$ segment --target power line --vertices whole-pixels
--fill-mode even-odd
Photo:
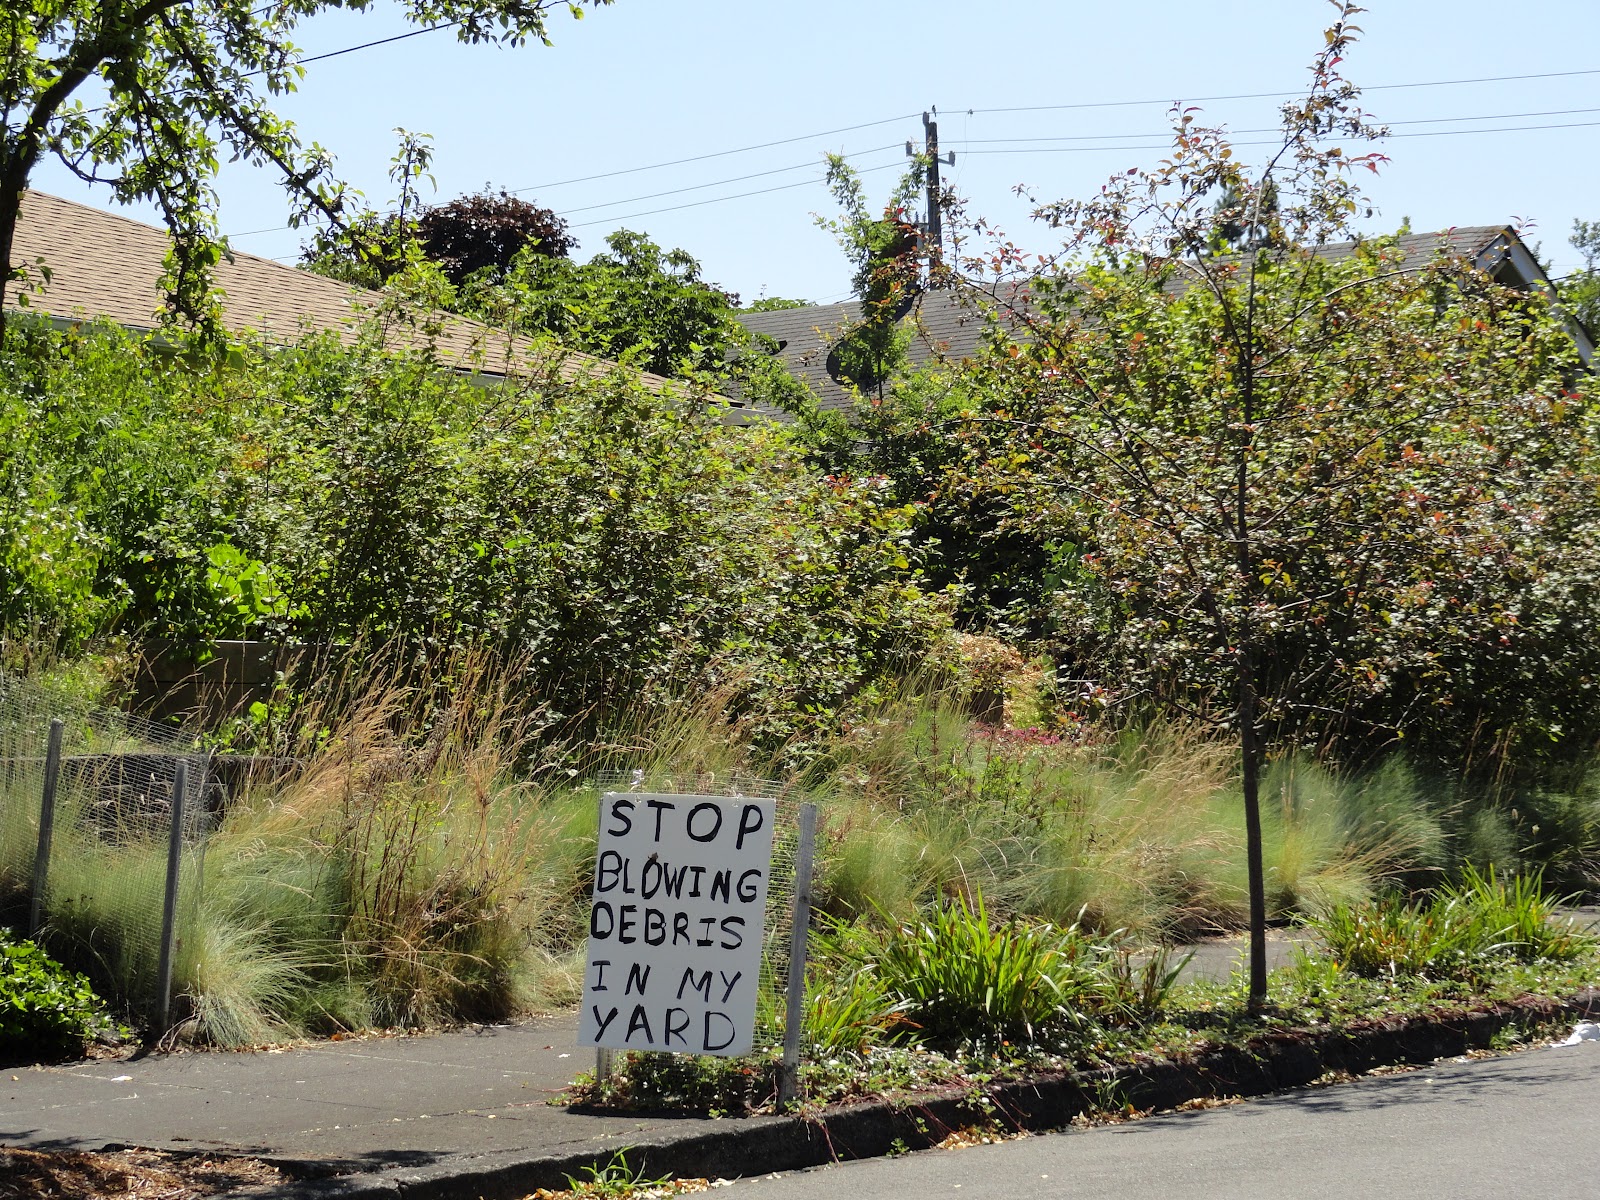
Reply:
[[[807,186],[825,180],[816,178],[808,180],[636,213],[575,224],[571,228],[580,228],[692,208]],[[1600,121],[1482,129],[1429,131],[1417,131],[1391,135],[1395,137],[1426,137],[1576,128],[1600,126]],[[1094,146],[1084,147],[966,151],[970,154],[1013,154],[1078,152],[1102,150],[1132,151],[1160,148],[1148,146]],[[1274,140],[1247,142],[1231,142],[1235,146],[1263,146],[1280,144]],[[897,162],[859,170],[857,174],[866,174],[894,168]]]
[[[919,114],[912,113],[855,125],[695,156],[548,183],[518,188],[509,190],[514,194],[519,194],[653,170],[805,141],[840,133],[850,132],[911,119]]]
[[[671,212],[802,187],[827,182],[824,176],[791,183],[667,207],[575,224],[570,228],[580,228]],[[856,173],[862,175],[895,168],[901,165],[898,161],[862,169]]]
[[[513,195],[610,178],[739,154],[914,119],[919,113],[910,113],[850,126],[667,161],[512,189]],[[1363,90],[1385,90],[1463,85],[1478,83],[1529,80],[1600,74],[1600,68],[1573,71],[1377,85]],[[1171,97],[1155,99],[1002,108],[971,108],[963,110],[969,114],[1067,110],[1109,107],[1126,107],[1157,103],[1171,104]],[[1196,102],[1293,96],[1304,94],[1302,90],[1201,97],[1196,98]],[[1146,136],[1142,135],[1104,135],[1108,136]]]
[[[1569,129],[1600,126],[1600,121],[1560,123],[1478,129],[1454,130],[1410,131],[1389,135],[1396,138],[1448,136],[1493,133]]]
[[[572,224],[571,228],[578,229],[773,193],[824,182],[823,177],[649,210]],[[962,152],[967,155],[1009,155],[1147,151],[1161,149],[1161,145],[1124,144],[1080,146],[1034,146],[1005,149],[969,149]],[[1600,121],[1589,121],[1475,129],[1421,130],[1390,134],[1392,138],[1455,136],[1598,127]],[[654,194],[663,197],[801,168],[797,166]],[[643,196],[566,211],[579,212],[629,203],[654,197]],[[1230,141],[1236,148],[1280,145],[1279,140]],[[291,227],[283,226],[227,235],[236,238],[283,231]],[[858,170],[858,174],[875,173],[899,165],[894,162]],[[875,153],[894,147],[881,147],[864,153]],[[1135,134],[1122,136],[1147,137],[1164,136]],[[1242,132],[1275,132],[1269,129]],[[1572,112],[1600,111],[1596,108]]]
[[[1420,118],[1380,122],[1384,126],[1456,123],[1475,121],[1525,119],[1534,117],[1576,115],[1600,112],[1600,107],[1513,113],[1505,113],[1458,117]],[[967,139],[950,143],[956,145],[974,145],[1028,143],[1078,142],[1108,140],[1119,138],[1154,138],[1168,136],[1169,130],[1158,133],[1129,133],[1105,135],[1082,135],[1035,137]],[[1248,129],[1228,130],[1229,134],[1250,134],[1276,132],[1277,126]]]
[[[1600,73],[1600,68],[1556,72],[1374,85],[1360,88],[1364,92],[1371,91],[1436,87],[1595,75]],[[1074,110],[1175,103],[1175,98],[1170,96],[1136,100],[1085,102],[1067,104],[965,109],[970,114],[982,114]],[[1201,103],[1222,101],[1292,97],[1306,94],[1304,88],[1296,90],[1193,97],[1180,101],[1184,103]]]
[[[912,119],[920,114],[910,113],[865,123],[689,157],[513,189],[514,195],[680,165],[759,150]],[[1365,91],[1449,86],[1494,82],[1529,80],[1600,74],[1600,68],[1573,71],[1376,85]],[[1151,104],[1172,104],[1170,96],[1156,99],[1092,102],[1056,105],[965,109],[967,115],[1018,112],[1053,111],[1115,107],[1130,107]],[[1288,97],[1304,94],[1304,89],[1299,90],[1198,97],[1193,102]],[[1106,136],[1146,136],[1135,134]]]
[[[814,160],[803,163],[710,182],[560,211],[555,215],[564,216],[691,192],[804,169],[814,169],[817,165]],[[276,226],[226,235],[233,239],[286,231],[292,226]],[[805,184],[815,180],[808,180],[792,185],[743,193],[735,196],[712,198],[701,203],[718,203],[725,199],[734,199]],[[851,152],[843,157],[852,158],[898,149],[901,145],[897,143],[869,149]],[[578,228],[605,223],[603,219],[572,226]],[[867,173],[883,169],[883,167],[862,168],[858,173]],[[675,208],[653,210],[658,212],[675,210]],[[641,213],[632,216],[653,214]]]
[[[298,66],[340,57],[360,51],[405,40],[444,29],[453,28],[463,23],[459,20],[407,31],[403,33],[308,57],[296,59],[293,65]],[[241,73],[240,78],[251,78],[267,75],[269,68],[260,68]],[[100,105],[86,110],[89,115],[106,111],[109,105]],[[273,4],[254,11],[249,16],[258,16],[278,6]],[[165,96],[177,94],[182,89],[169,89],[158,94]]]
[[[461,24],[459,20],[408,31],[388,37],[296,60],[296,65],[303,65],[339,57],[360,51],[405,40],[444,29],[453,28]],[[263,69],[246,74],[252,76],[266,73]]]
[[[564,216],[697,191],[813,167],[810,161],[705,183],[558,211],[557,215]],[[1011,145],[1026,143],[1088,142],[1125,138],[1163,139],[1168,134],[1151,132],[1047,137],[971,139],[947,143],[960,146]],[[1539,116],[1574,115],[1600,112],[1600,107],[1478,115],[1469,117],[1420,118],[1385,122],[1389,125],[1437,124],[1484,120],[1522,119]],[[1467,134],[1590,127],[1596,122],[1566,123],[1492,129],[1424,131],[1388,135],[1394,137]],[[1160,147],[1126,145],[1070,147],[1056,149],[966,150],[966,154],[1012,154],[1106,150],[1127,151]],[[282,231],[291,227],[279,226],[232,234],[231,237],[247,237]],[[850,152],[846,157],[864,156],[898,148],[897,144]],[[1240,135],[1277,132],[1271,127],[1231,131]],[[1264,142],[1233,142],[1234,145],[1253,146],[1271,144]],[[592,221],[576,227],[584,227],[604,222]],[[706,203],[720,202],[720,198],[714,198]],[[758,191],[740,195],[764,194]]]
[[[514,195],[699,162],[910,120],[918,114],[914,113],[667,161],[508,190]],[[1436,87],[1598,75],[1600,68],[1568,71],[1373,85],[1365,91]],[[718,181],[566,210],[568,214],[585,212],[802,169],[805,163]],[[1166,98],[964,110],[968,115],[1120,107],[1172,102]],[[1123,138],[1162,138],[1165,133],[1128,133],[1045,138],[965,139],[958,146],[1074,141],[1091,142]],[[1392,125],[1431,124],[1477,120],[1522,119],[1533,116],[1586,114],[1600,109],[1573,109],[1523,113],[1403,120],[1386,123]],[[1070,153],[1098,150],[1131,151],[1158,148],[1144,145],[1117,145],[1024,149],[967,149],[966,154]],[[1491,129],[1395,133],[1392,137],[1433,136],[1591,127],[1594,121]],[[440,24],[301,60],[311,63],[450,27]],[[1196,98],[1196,102],[1298,96],[1300,91],[1231,94]],[[716,203],[798,186],[803,183],[715,198],[696,203]],[[618,220],[697,206],[689,204],[631,214]],[[234,237],[254,236],[290,228],[283,226],[230,235]],[[597,219],[573,227],[582,228],[607,222]],[[1234,145],[1247,146],[1274,144],[1268,142],[1243,142]],[[1240,133],[1275,132],[1270,129],[1234,131]],[[857,153],[870,154],[889,147]]]
[[[1162,149],[1161,145],[1137,145],[1055,146],[1025,147],[1010,149],[980,149],[963,151],[967,155],[996,155],[1078,153],[1105,151],[1145,151]],[[1580,128],[1600,126],[1599,121],[1474,129],[1436,130],[1412,131],[1390,134],[1389,138],[1405,138],[1470,135]],[[1252,141],[1229,141],[1229,145],[1236,147],[1273,146],[1282,144],[1279,139]],[[1158,135],[1133,135],[1154,137]],[[1251,132],[1270,132],[1263,130]]]
[[[805,169],[814,169],[817,164],[813,160],[786,167],[757,172],[741,176],[613,201],[562,210],[556,215],[563,216],[674,195]],[[849,158],[870,155],[900,148],[899,143],[851,152],[842,157]]]

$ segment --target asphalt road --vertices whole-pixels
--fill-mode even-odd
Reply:
[[[1012,1142],[852,1163],[737,1183],[722,1193],[730,1200],[921,1200],[933,1196],[1031,1198],[1282,1200],[1397,1198],[1591,1200],[1600,1194],[1600,1041],[1480,1061],[1442,1061],[1424,1069],[1205,1110],[1170,1114],[1116,1126],[1035,1136]]]

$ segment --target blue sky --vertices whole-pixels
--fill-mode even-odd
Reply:
[[[393,193],[385,175],[397,126],[433,134],[439,201],[492,183],[564,214],[588,255],[621,226],[697,255],[708,278],[752,300],[763,293],[831,301],[848,293],[850,269],[813,214],[832,212],[819,164],[824,151],[850,152],[875,198],[887,194],[924,109],[937,106],[942,144],[958,156],[947,176],[979,212],[1031,249],[1050,245],[1011,189],[1024,183],[1041,199],[1088,195],[1113,171],[1160,159],[1172,101],[1201,103],[1207,120],[1242,131],[1274,125],[1277,99],[1200,99],[1300,88],[1332,10],[1323,0],[1170,0],[1089,4],[1058,0],[923,0],[917,4],[861,0],[621,0],[578,21],[555,15],[552,48],[463,47],[445,30],[311,64],[302,89],[279,104],[304,134],[336,153],[341,174],[378,204]],[[1525,0],[1516,7],[1473,0],[1374,0],[1345,73],[1368,90],[1364,105],[1401,134],[1381,149],[1394,160],[1368,188],[1377,208],[1370,229],[1392,228],[1409,215],[1416,230],[1523,220],[1558,274],[1579,263],[1567,241],[1573,217],[1600,219],[1600,57],[1594,0]],[[293,261],[304,235],[284,229],[286,201],[270,175],[231,167],[221,181],[223,227],[238,249]],[[370,13],[327,12],[303,26],[294,40],[310,56],[406,31],[397,9],[381,5]],[[34,186],[106,207],[107,197],[47,168]],[[1387,86],[1584,71],[1591,74],[1420,87]]]

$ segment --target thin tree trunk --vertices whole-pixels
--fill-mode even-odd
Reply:
[[[11,170],[0,170],[0,344],[2,346],[7,326],[6,315],[7,296],[11,278],[13,246],[23,189],[22,182],[13,180]]]
[[[1266,916],[1263,845],[1260,806],[1260,772],[1262,753],[1257,726],[1257,700],[1253,656],[1244,650],[1239,679],[1239,714],[1242,769],[1242,783],[1246,836],[1250,941],[1248,1007],[1253,1012],[1265,1007],[1268,997],[1266,947]]]

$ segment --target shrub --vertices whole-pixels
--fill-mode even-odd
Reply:
[[[490,646],[522,656],[523,690],[557,719],[584,713],[588,732],[622,706],[658,706],[708,685],[738,692],[740,715],[772,746],[826,727],[834,714],[918,657],[943,621],[941,604],[919,591],[909,546],[911,513],[879,480],[820,480],[787,430],[724,427],[717,402],[696,384],[663,396],[623,369],[598,377],[564,368],[559,349],[519,378],[493,388],[446,368],[426,349],[394,354],[386,344],[388,326],[407,317],[385,309],[354,347],[314,334],[289,347],[241,344],[226,361],[166,351],[102,324],[62,332],[25,319],[9,323],[0,361],[0,575],[0,634],[44,632],[69,648],[112,627],[203,646],[219,638],[253,635],[319,643],[406,640],[414,646]]]
[[[42,631],[70,649],[135,610],[144,619],[158,604],[184,632],[193,634],[214,613],[204,585],[204,541],[167,547],[150,540],[155,526],[187,510],[216,471],[234,414],[213,398],[219,382],[202,362],[171,353],[105,322],[56,332],[41,320],[21,316],[6,321],[4,345],[0,347],[0,438],[7,450],[0,458],[0,574],[9,582],[0,592],[0,627],[9,633]]]
[[[0,930],[0,1061],[43,1061],[80,1056],[88,1040],[109,1023],[100,1002],[85,977],[67,970],[30,941],[16,941],[8,930]]]

